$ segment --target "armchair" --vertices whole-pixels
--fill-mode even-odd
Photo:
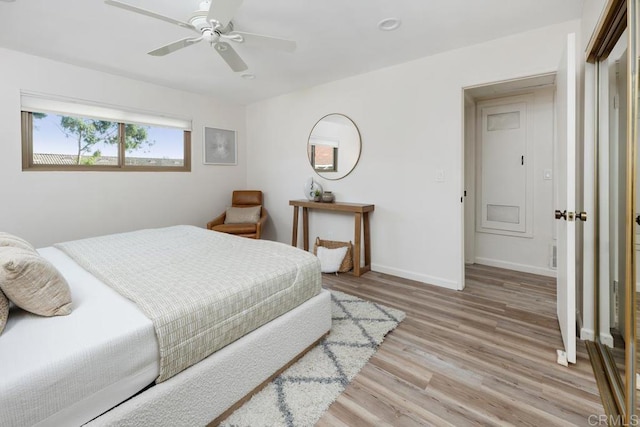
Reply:
[[[232,207],[246,208],[247,207],[261,206],[261,211],[259,220],[255,223],[238,223],[226,224],[226,211],[211,221],[207,223],[207,229],[236,235],[249,238],[260,239],[262,228],[268,216],[267,211],[262,205],[263,201],[263,195],[261,191],[253,190],[241,190],[239,191],[234,191],[232,195]]]

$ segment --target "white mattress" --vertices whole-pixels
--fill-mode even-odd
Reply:
[[[0,426],[42,426],[81,425],[141,390],[159,375],[159,354],[153,324],[133,303],[120,295],[80,267],[62,252],[54,248],[45,248],[38,251],[59,269],[70,285],[73,301],[73,312],[68,316],[46,318],[34,315],[13,307],[4,331],[0,336]]]

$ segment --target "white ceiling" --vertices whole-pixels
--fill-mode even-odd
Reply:
[[[104,4],[102,0],[17,0],[13,2],[0,2],[0,46],[91,68],[189,91],[203,93],[234,104],[243,104],[404,62],[441,52],[580,17],[584,0],[245,0],[233,20],[237,30],[293,39],[299,44],[295,54],[262,50],[242,45],[234,47],[256,76],[255,80],[245,80],[231,70],[209,45],[203,42],[162,57],[151,57],[145,53],[173,41],[194,35],[190,31],[171,24]],[[133,5],[185,21],[198,6],[200,0],[123,0]],[[387,17],[401,18],[402,26],[394,32],[381,32],[375,24]]]

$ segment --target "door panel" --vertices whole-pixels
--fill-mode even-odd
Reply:
[[[484,232],[488,229],[509,231],[523,233],[527,231],[526,225],[527,199],[527,170],[529,159],[524,157],[527,151],[527,109],[526,103],[514,103],[500,106],[483,107],[481,113],[481,147],[480,151],[481,161],[481,175],[480,179],[481,189],[480,229]]]
[[[576,86],[575,33],[567,36],[567,44],[558,70],[556,88],[557,158],[557,198],[559,205],[556,209],[570,213],[575,212],[575,155],[576,133]],[[570,214],[564,219],[557,220],[558,252],[557,302],[557,314],[563,341],[566,360],[570,363],[576,363],[576,328],[575,277],[576,273],[575,222]]]

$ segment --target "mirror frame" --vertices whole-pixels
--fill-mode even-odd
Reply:
[[[308,162],[316,174],[322,178],[327,180],[336,181],[344,178],[353,172],[360,160],[362,149],[362,136],[358,127],[354,121],[347,115],[340,113],[330,113],[323,116],[318,120],[316,122],[311,129],[308,136],[306,149]],[[358,150],[356,159],[353,165],[348,172],[341,176],[334,178],[325,176],[325,172],[333,173],[338,171],[318,171],[312,161],[312,157],[310,153],[310,142],[313,131],[320,122],[326,118],[333,115],[341,116],[347,119],[352,124],[356,131],[358,138]],[[338,156],[338,150],[334,148],[334,169],[337,168]]]

